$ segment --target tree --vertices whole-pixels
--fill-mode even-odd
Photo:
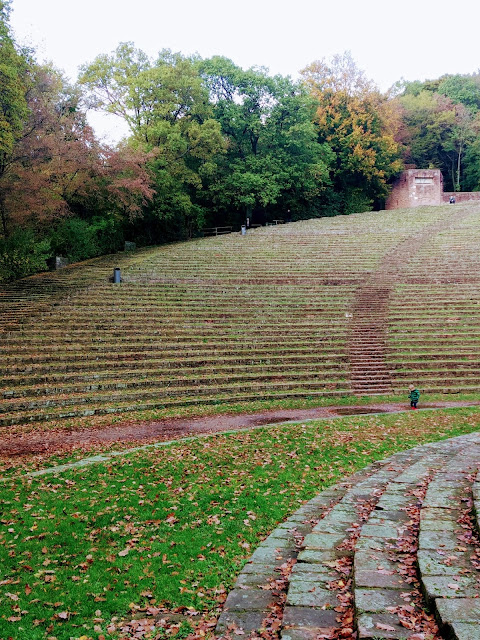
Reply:
[[[335,163],[332,169],[332,178],[335,190],[343,199],[342,210],[347,213],[363,208],[370,208],[374,200],[384,198],[388,192],[388,180],[401,169],[400,151],[392,130],[387,97],[382,95],[357,67],[349,53],[335,56],[329,64],[324,60],[314,62],[301,72],[304,82],[317,103],[316,119],[319,142],[328,144],[335,154]]]
[[[51,68],[32,65],[30,69],[30,86],[26,96],[29,109],[23,132],[10,155],[8,168],[0,179],[0,187],[4,201],[4,228],[8,233],[9,227],[30,225],[40,229],[48,227],[65,216],[75,215],[87,219],[107,211],[116,211],[128,220],[142,213],[142,206],[154,195],[150,185],[151,179],[145,169],[146,155],[126,148],[116,151],[99,145],[80,107],[81,97],[77,88],[69,85],[59,72]]]
[[[212,116],[212,110],[208,100],[208,94],[199,77],[195,60],[167,50],[161,52],[156,60],[152,61],[142,52],[129,43],[122,43],[111,56],[102,55],[96,58],[92,64],[84,67],[80,81],[88,90],[91,106],[121,116],[129,126],[132,134],[130,145],[148,152],[151,156],[150,166],[154,174],[156,195],[149,212],[152,217],[164,221],[171,221],[180,215],[183,219],[184,228],[192,230],[202,224],[203,212],[196,202],[197,192],[203,188],[204,177],[213,171],[218,156],[224,152],[224,142],[219,125]]]
[[[298,84],[280,76],[269,77],[265,69],[250,69],[245,71],[226,58],[216,57],[199,63],[200,72],[209,91],[214,113],[228,142],[226,154],[209,183],[208,193],[218,217],[230,217],[230,223],[242,221],[256,210],[264,212],[277,208],[299,210],[310,205],[328,182],[328,163],[332,160],[328,147],[317,144],[313,122],[314,108],[312,100]]]
[[[51,248],[51,238],[61,230],[61,222],[68,217],[74,226],[82,223],[93,240],[87,252],[102,251],[108,244],[108,238],[119,240],[118,229],[143,214],[143,208],[153,197],[151,178],[146,167],[147,156],[142,151],[128,148],[114,150],[100,145],[86,121],[79,88],[68,84],[60,73],[51,67],[38,65],[31,51],[19,51],[11,37],[8,20],[11,3],[0,1],[0,163],[1,279],[9,279],[23,276],[45,267]]]
[[[444,95],[451,99],[456,104],[460,104],[467,108],[472,114],[476,114],[480,108],[480,75],[463,75],[457,74],[455,75],[447,75],[440,79],[437,91],[440,95]]]
[[[10,34],[9,22],[10,0],[0,0],[0,135],[0,182],[6,173],[16,145],[23,132],[28,111],[26,97],[26,79],[27,69],[25,57],[18,53]],[[7,215],[5,201],[5,194],[0,186],[0,216],[3,235],[7,236]]]
[[[480,130],[480,119],[474,117],[470,111],[462,104],[458,104],[454,106],[455,118],[450,137],[445,146],[445,153],[450,160],[451,172],[451,176],[455,191],[461,191],[461,184],[463,173],[463,164],[466,152],[470,144],[474,142]]]
[[[463,163],[467,150],[477,137],[480,123],[477,117],[461,103],[456,104],[445,95],[425,90],[413,93],[407,91],[397,99],[403,111],[404,133],[404,158],[406,163],[412,163],[421,168],[439,168],[443,173],[447,190],[461,191],[462,187]]]

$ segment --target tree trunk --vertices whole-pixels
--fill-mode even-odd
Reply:
[[[461,158],[463,150],[463,146],[461,146],[458,152],[457,163],[456,178],[455,191],[459,192],[460,190],[460,184],[461,164]]]
[[[0,219],[2,231],[4,238],[8,237],[7,214],[5,203],[5,195],[0,189]]]

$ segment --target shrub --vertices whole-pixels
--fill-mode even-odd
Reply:
[[[107,217],[102,218],[98,217],[93,218],[91,228],[96,238],[97,247],[99,251],[99,255],[114,253],[122,249],[125,238],[123,230],[116,219],[112,216],[107,214]]]
[[[49,239],[38,240],[32,230],[23,230],[19,229],[7,238],[0,238],[0,281],[7,282],[11,281],[39,272],[47,270],[47,261],[51,254],[51,249]]]
[[[51,240],[53,251],[55,255],[60,255],[68,259],[69,262],[76,262],[100,255],[101,251],[99,245],[95,226],[91,225],[87,222],[78,218],[70,218],[63,221],[56,229],[52,235]]]

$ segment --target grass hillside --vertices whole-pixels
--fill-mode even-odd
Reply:
[[[480,204],[468,204],[361,214],[293,223],[225,236],[208,238],[89,261],[53,273],[40,275],[0,288],[0,327],[2,384],[0,426],[84,419],[90,416],[180,410],[185,407],[226,406],[252,401],[335,402],[372,394],[402,395],[411,381],[428,393],[477,393],[480,389]],[[123,281],[119,284],[108,282],[114,267],[121,267]]]
[[[435,412],[421,411],[389,415],[359,416],[284,425],[194,439],[125,453],[103,462],[33,478],[19,473],[0,482],[0,559],[2,570],[0,585],[0,638],[20,640],[124,640],[211,639],[223,605],[239,571],[264,538],[290,514],[321,491],[368,464],[418,444],[478,431],[480,424],[480,410],[476,407]],[[279,638],[274,632],[261,637]]]

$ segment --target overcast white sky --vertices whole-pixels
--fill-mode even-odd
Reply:
[[[271,73],[296,76],[298,71],[313,61],[349,50],[358,65],[384,91],[402,77],[408,80],[436,78],[446,73],[473,73],[480,68],[479,26],[480,6],[479,0],[436,1],[406,0],[394,3],[388,0],[240,0],[234,4],[229,0],[84,0],[75,3],[64,0],[13,0],[11,22],[17,42],[35,46],[38,59],[51,61],[74,81],[80,65],[91,61],[100,53],[110,53],[121,41],[131,41],[152,57],[164,47],[187,54],[198,52],[202,57],[225,55],[244,68],[256,65],[268,67]],[[114,124],[95,119],[94,124],[99,134],[107,134],[112,139],[118,139],[121,129]]]

